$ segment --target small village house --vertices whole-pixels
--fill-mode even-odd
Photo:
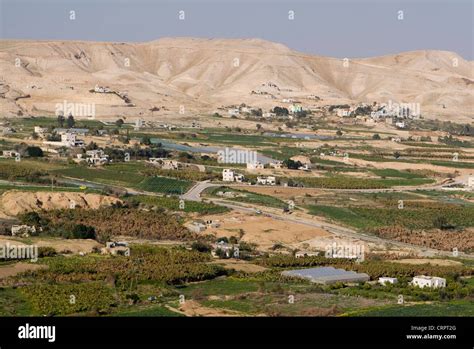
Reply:
[[[276,185],[276,178],[273,176],[260,176],[258,177],[257,178],[257,184],[266,185]]]
[[[446,287],[446,280],[445,278],[429,276],[421,275],[419,276],[415,276],[412,281],[411,284],[414,286],[422,288],[426,287],[431,288],[442,288]]]
[[[379,283],[382,285],[392,284],[396,284],[398,281],[398,279],[397,278],[389,277],[379,277],[378,282]]]
[[[35,226],[23,225],[13,225],[11,228],[11,234],[12,236],[25,237],[29,237],[31,233],[32,234],[36,232],[36,228]]]

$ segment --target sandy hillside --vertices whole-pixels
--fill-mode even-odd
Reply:
[[[66,192],[25,192],[13,190],[3,193],[0,197],[0,217],[10,217],[26,211],[45,209],[45,210],[66,208],[70,208],[71,203],[75,203],[76,207],[95,209],[104,206],[108,206],[120,200],[115,198],[96,194],[90,194]]]
[[[367,101],[421,103],[422,113],[428,117],[446,116],[450,119],[472,120],[472,110],[474,94],[474,63],[466,60],[451,51],[415,51],[380,57],[350,60],[347,67],[341,59],[308,55],[293,51],[283,45],[257,39],[215,39],[166,38],[155,41],[142,43],[119,43],[68,41],[0,41],[0,97],[0,108],[8,115],[16,115],[20,111],[25,115],[54,114],[57,102],[95,103],[97,117],[103,118],[120,116],[151,117],[178,115],[180,106],[184,106],[183,118],[197,111],[210,112],[218,107],[244,103],[254,106],[269,108],[281,103],[283,98],[295,98],[308,105]],[[90,92],[96,84],[107,87],[121,94],[127,94],[129,101],[117,95]],[[323,99],[317,103],[310,95],[315,95]],[[159,107],[160,111],[150,112],[152,107]]]

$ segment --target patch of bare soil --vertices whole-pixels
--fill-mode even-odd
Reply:
[[[115,198],[98,194],[69,192],[30,192],[24,191],[13,190],[3,193],[0,197],[0,217],[11,217],[23,212],[35,210],[41,210],[64,209],[69,208],[73,205],[78,208],[96,209],[102,207],[111,205],[121,200]]]
[[[255,273],[267,270],[267,268],[254,264],[242,260],[226,259],[222,259],[220,260],[216,260],[209,263],[213,264],[217,264],[222,266],[226,269],[233,269],[237,271],[242,271],[246,273]]]
[[[285,187],[268,187],[250,186],[247,188],[242,188],[247,191],[259,194],[269,195],[281,199],[289,199],[295,197],[307,195],[316,196],[325,192],[319,189],[309,188]]]
[[[37,270],[41,268],[45,268],[47,266],[42,265],[22,262],[18,262],[18,263],[1,266],[0,267],[0,280],[3,279],[13,276],[14,276],[20,273],[32,270]]]
[[[217,316],[221,317],[226,316],[240,316],[244,314],[234,311],[208,307],[202,306],[199,302],[192,300],[187,300],[180,306],[179,310],[187,316]]]
[[[102,246],[96,241],[91,239],[72,239],[50,238],[32,237],[28,238],[29,242],[39,247],[51,247],[55,249],[58,253],[70,252],[76,254],[80,252],[87,253],[92,252],[93,248]],[[0,245],[8,244],[13,245],[17,244],[19,245],[23,245],[21,240],[12,238],[4,237],[0,237]]]
[[[279,220],[261,215],[250,215],[247,213],[237,212],[235,211],[224,215],[206,216],[205,219],[212,219],[221,225],[217,228],[213,228],[206,231],[219,237],[228,237],[232,236],[241,237],[242,241],[256,244],[262,249],[267,249],[278,243],[286,245],[298,243],[304,241],[318,237],[324,237],[333,235],[325,231],[325,230],[301,224]]]

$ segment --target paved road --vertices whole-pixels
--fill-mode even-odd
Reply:
[[[220,186],[219,184],[211,183],[208,181],[202,181],[204,182],[199,182],[187,191],[185,194],[181,195],[181,198],[185,200],[192,201],[202,201],[200,194],[206,189],[212,187]]]
[[[276,214],[264,209],[259,209],[263,214],[273,218],[279,220],[306,225],[311,227],[323,229],[338,236],[349,238],[357,239],[378,244],[390,244],[397,247],[413,249],[421,256],[440,256],[453,257],[452,252],[433,249],[396,241],[388,240],[371,235],[355,232],[357,231],[327,223],[318,222],[300,217],[294,217],[288,214]],[[188,192],[181,196],[184,200],[198,201],[202,201],[200,194],[206,189],[210,187],[220,186],[221,184],[210,183],[208,180],[204,182],[200,182],[191,188]],[[221,199],[210,199],[210,201],[218,205],[224,206],[238,211],[255,213],[256,209],[252,207],[248,207],[230,203]],[[459,252],[458,256],[465,258],[474,259],[474,255]],[[244,187],[248,187],[248,185],[241,185]]]
[[[443,251],[391,240],[388,240],[371,235],[360,233],[353,230],[337,226],[332,224],[314,221],[300,217],[294,217],[288,214],[276,214],[259,208],[263,215],[279,220],[306,225],[311,227],[323,229],[338,236],[356,239],[379,244],[388,244],[402,248],[408,248],[416,251],[421,256],[431,257],[438,256],[453,257],[452,252],[448,251]],[[209,200],[216,204],[230,208],[238,211],[256,213],[256,209],[229,203],[219,199]],[[474,259],[474,255],[461,252],[457,255],[462,258]]]

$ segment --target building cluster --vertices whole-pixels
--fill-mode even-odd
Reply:
[[[81,154],[77,154],[77,159],[80,161],[84,161],[89,165],[93,166],[106,164],[110,162],[109,155],[105,154],[105,152],[101,149],[97,149],[93,150],[89,150],[85,152],[85,154],[79,153]]]
[[[229,243],[224,241],[220,241],[212,245],[212,248],[211,253],[214,258],[234,258],[238,259],[240,256],[239,249],[238,245]]]
[[[330,106],[327,110],[334,113],[341,118],[350,118],[361,119],[368,123],[385,122],[398,128],[403,129],[407,127],[406,120],[409,119],[417,119],[421,117],[420,108],[419,103],[392,103],[390,100],[389,103],[380,104],[374,103],[375,104],[360,103],[356,105],[352,105]]]
[[[19,152],[18,152],[14,150],[4,150],[3,149],[1,158],[15,158],[20,155]]]
[[[130,248],[128,243],[126,242],[106,242],[106,246],[101,249],[101,254],[108,255],[115,255],[130,256]]]
[[[35,226],[23,225],[12,225],[11,230],[11,234],[12,236],[21,237],[28,237],[32,234],[36,233],[36,228]]]
[[[414,277],[410,283],[412,286],[422,288],[446,288],[446,279],[444,278],[432,276],[419,275]],[[393,285],[398,283],[398,279],[391,277],[380,277],[377,282],[384,286],[391,284]]]
[[[208,220],[204,221],[200,220],[198,221],[194,221],[187,224],[186,227],[191,231],[195,233],[200,233],[208,229],[212,228],[216,228],[220,227],[220,223],[218,221]]]
[[[205,166],[200,164],[191,164],[183,162],[178,161],[173,159],[163,158],[149,158],[148,161],[151,164],[159,167],[164,170],[171,170],[192,169],[201,172],[205,172],[206,170]]]
[[[243,182],[245,178],[243,174],[240,174],[235,172],[231,169],[223,169],[222,174],[222,180],[226,182],[237,182],[241,183]]]
[[[81,148],[85,146],[85,142],[78,137],[82,136],[86,136],[89,132],[89,130],[84,128],[56,128],[52,131],[60,136],[60,141],[43,141],[44,144],[60,147],[75,148]],[[42,138],[46,138],[48,131],[43,128],[39,126],[35,126],[35,132]]]

